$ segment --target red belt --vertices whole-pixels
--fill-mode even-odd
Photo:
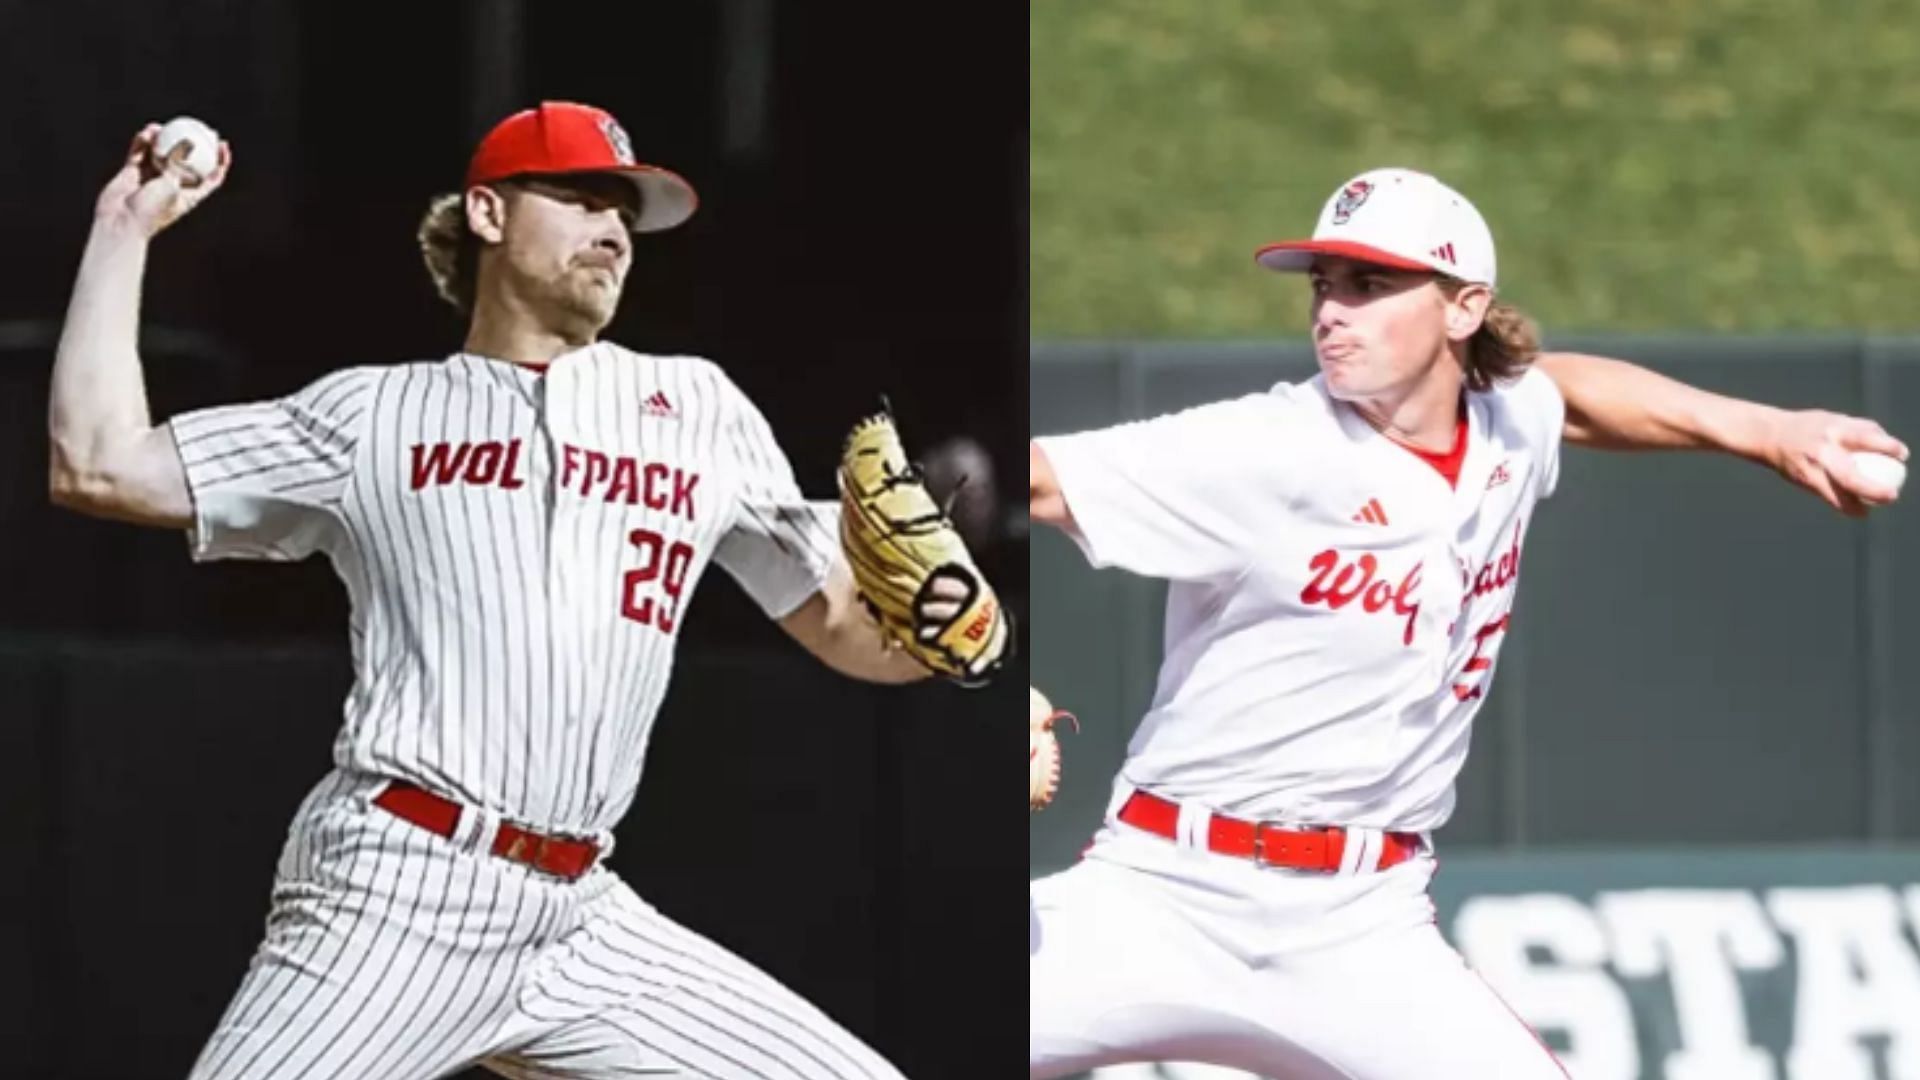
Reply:
[[[1290,829],[1262,822],[1251,822],[1212,814],[1208,825],[1207,847],[1212,852],[1254,860],[1258,864],[1309,871],[1334,872],[1340,869],[1346,848],[1347,830],[1337,827]],[[1117,813],[1121,822],[1168,839],[1178,839],[1179,804],[1136,789]],[[1417,833],[1383,833],[1380,855],[1373,869],[1383,870],[1410,859],[1421,848],[1421,838]]]
[[[598,845],[592,841],[539,834],[502,821],[491,847],[492,854],[569,881],[577,880],[594,866],[600,853]],[[394,781],[373,800],[374,804],[411,823],[446,838],[452,838],[463,811],[462,806],[404,781]]]

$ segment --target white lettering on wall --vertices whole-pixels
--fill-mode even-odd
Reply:
[[[1535,1029],[1558,1029],[1568,1033],[1568,1049],[1559,1056],[1569,1072],[1583,1080],[1638,1080],[1641,1070],[1631,1011],[1623,991],[1605,970],[1608,946],[1597,917],[1581,902],[1565,895],[1543,893],[1508,896],[1482,895],[1464,902],[1454,923],[1455,943],[1476,969]],[[1529,946],[1542,948],[1553,957],[1553,966],[1537,966],[1528,956]]]
[[[1874,1080],[1873,1058],[1861,1039],[1872,1036],[1887,1036],[1890,1073],[1895,1077],[1920,1076],[1920,960],[1902,934],[1899,906],[1892,888],[1881,884],[1840,888],[1778,888],[1767,892],[1767,906],[1777,924],[1794,938],[1798,980],[1795,995],[1795,1038],[1786,1060],[1788,1080]]]
[[[1744,890],[1648,890],[1599,894],[1595,905],[1609,936],[1616,971],[1626,978],[1651,978],[1666,972],[1672,989],[1680,1044],[1664,1061],[1666,1080],[1777,1080],[1772,1055],[1753,1045],[1736,970],[1761,971],[1777,967],[1785,957],[1781,942],[1755,896]]]

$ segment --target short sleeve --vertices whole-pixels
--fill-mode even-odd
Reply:
[[[1285,465],[1283,419],[1264,407],[1260,398],[1246,398],[1099,430],[1036,439],[1055,475],[1074,524],[1073,536],[1093,566],[1121,568],[1141,575],[1172,580],[1200,580],[1238,572],[1245,564],[1256,533],[1248,511],[1256,493],[1248,485],[1281,480],[1272,467]]]
[[[327,548],[340,533],[339,504],[352,472],[355,453],[379,369],[357,368],[329,374],[288,397],[264,402],[216,407],[180,414],[169,423],[184,470],[194,510],[188,541],[194,560],[234,558],[292,561]]]
[[[1545,500],[1556,489],[1565,427],[1566,403],[1557,385],[1545,372],[1530,368],[1507,390],[1516,414],[1537,443],[1539,466],[1537,471],[1536,498]]]
[[[822,588],[839,553],[838,531],[839,503],[809,501],[801,494],[791,467],[760,411],[722,374],[723,413],[719,453],[729,461],[738,480],[734,522],[717,547],[714,560],[732,576],[772,620],[791,613]]]

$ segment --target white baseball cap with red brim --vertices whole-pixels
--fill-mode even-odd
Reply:
[[[1496,283],[1496,261],[1493,239],[1484,218],[1465,197],[1430,175],[1398,167],[1368,171],[1344,184],[1326,201],[1311,239],[1267,244],[1256,251],[1256,261],[1270,269],[1286,272],[1305,272],[1317,256],[1337,256],[1399,269],[1435,272],[1492,288]]]
[[[602,172],[620,175],[635,185],[641,193],[642,209],[634,231],[651,232],[673,228],[691,217],[697,207],[697,194],[688,182],[670,170],[637,161],[628,134],[607,111],[591,106],[567,102],[542,102],[537,108],[521,111],[500,122],[482,139],[470,162],[465,181],[467,188],[520,176]]]

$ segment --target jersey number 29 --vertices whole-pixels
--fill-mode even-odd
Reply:
[[[628,540],[641,551],[642,565],[623,574],[622,616],[641,624],[654,626],[664,633],[672,633],[683,589],[694,554],[692,546],[682,541],[667,542],[661,535],[646,529],[634,529]],[[657,592],[664,594],[657,602],[654,596],[641,594],[654,591],[648,585],[657,581]]]

